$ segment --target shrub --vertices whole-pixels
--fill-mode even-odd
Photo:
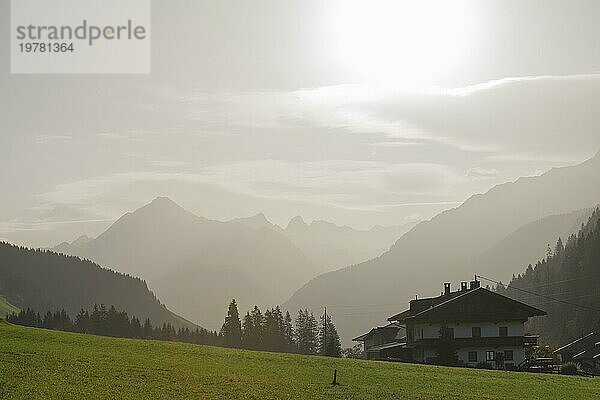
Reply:
[[[483,369],[494,369],[494,368],[490,363],[486,362],[479,362],[476,366],[476,368]]]
[[[581,370],[580,365],[576,363],[572,362],[568,362],[566,363],[561,365],[560,370],[561,374],[568,375],[577,375]]]

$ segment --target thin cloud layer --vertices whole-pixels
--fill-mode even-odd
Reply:
[[[364,228],[377,224],[397,224],[416,217],[424,219],[494,185],[588,158],[600,147],[596,127],[600,125],[600,117],[592,106],[600,101],[600,76],[584,76],[510,78],[462,88],[446,89],[393,89],[370,85],[345,85],[289,91],[190,93],[161,90],[146,92],[146,107],[130,106],[137,116],[136,128],[123,128],[123,120],[114,121],[118,127],[77,134],[73,127],[47,126],[47,132],[24,142],[38,144],[40,160],[58,160],[67,173],[47,179],[45,189],[33,194],[28,209],[19,213],[22,222],[41,222],[48,209],[64,210],[61,220],[80,221],[110,219],[144,204],[155,196],[172,194],[200,214],[223,219],[263,212],[282,225],[291,216],[299,214]],[[221,198],[221,202],[198,200],[198,195]],[[159,108],[163,123],[156,125],[155,110]],[[12,153],[22,145],[14,136]],[[89,211],[89,217],[81,217],[80,210]]]

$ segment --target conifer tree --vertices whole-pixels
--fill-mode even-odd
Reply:
[[[237,306],[234,298],[228,308],[228,312],[223,325],[221,329],[221,335],[223,339],[225,346],[230,347],[241,347],[242,340],[242,336],[241,323]]]
[[[264,316],[264,350],[274,351],[276,350],[277,340],[277,327],[275,319],[272,310],[266,309]]]
[[[294,332],[292,324],[292,319],[288,310],[286,313],[284,319],[283,336],[284,334],[285,352],[293,352],[297,350],[295,345],[294,336]]]
[[[333,323],[330,315],[328,314],[326,320],[324,314],[321,318],[321,323],[319,327],[319,344],[318,353],[321,355],[333,357],[341,357],[342,353],[340,339],[334,324]]]
[[[318,329],[316,320],[314,314],[310,313],[306,310],[299,310],[296,320],[296,340],[299,354],[316,354],[318,345]]]
[[[274,324],[276,328],[276,341],[275,339],[276,346],[275,350],[281,352],[286,351],[286,344],[284,328],[284,318],[280,306],[276,306],[272,311],[273,318],[274,320]]]
[[[146,318],[143,328],[143,337],[148,338],[152,338],[153,334],[153,328],[152,326],[149,318]]]
[[[248,349],[257,349],[260,342],[259,333],[254,324],[254,320],[250,312],[247,312],[243,319],[242,326],[242,347]]]
[[[77,315],[75,319],[74,329],[76,332],[85,333],[89,333],[89,314],[87,310],[81,309],[79,313]]]
[[[264,317],[261,312],[259,308],[255,305],[253,309],[251,314],[252,322],[253,329],[252,336],[253,349],[264,349],[264,327],[265,329]]]

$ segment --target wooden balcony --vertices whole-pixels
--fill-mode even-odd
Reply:
[[[528,335],[526,336],[487,337],[463,338],[457,338],[453,339],[458,347],[488,347],[492,348],[505,346],[516,347],[528,347],[537,345],[537,343],[539,336],[535,335]],[[438,346],[440,340],[439,338],[431,339],[425,338],[427,339],[417,339],[411,343],[414,347],[421,348],[434,348]]]

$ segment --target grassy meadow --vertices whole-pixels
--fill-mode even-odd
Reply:
[[[120,339],[53,331],[15,326],[2,321],[0,325],[0,398],[5,399],[305,399],[567,399],[600,399],[600,379],[591,378],[481,370],[291,355],[217,348],[207,346],[146,340]],[[338,370],[338,386],[330,385],[334,368]]]

